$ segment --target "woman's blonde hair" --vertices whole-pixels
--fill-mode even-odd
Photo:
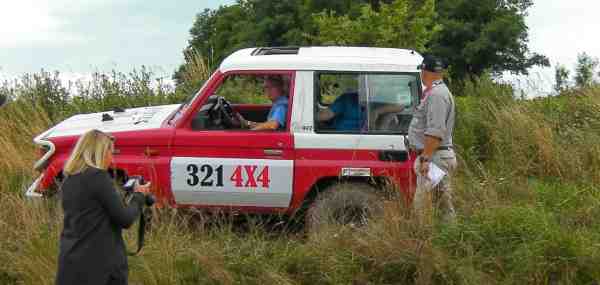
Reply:
[[[92,167],[100,169],[107,169],[108,165],[106,158],[107,152],[112,152],[114,147],[114,138],[106,133],[94,129],[82,134],[65,165],[63,171],[65,175],[73,175],[85,171],[88,167]]]

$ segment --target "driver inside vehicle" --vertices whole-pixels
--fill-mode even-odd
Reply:
[[[253,130],[272,130],[270,131],[280,130],[285,128],[288,108],[288,97],[285,91],[285,80],[280,76],[268,76],[264,82],[264,90],[266,95],[272,101],[272,105],[265,122],[255,122],[247,120],[239,113],[236,114],[238,120],[242,128]]]

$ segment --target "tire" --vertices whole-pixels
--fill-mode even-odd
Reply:
[[[50,200],[54,200],[60,202],[62,198],[62,190],[61,192],[62,185],[64,181],[61,179],[57,177],[53,178],[53,183],[51,184],[49,189],[47,189],[43,196]]]
[[[339,183],[329,187],[319,195],[309,208],[306,215],[306,227],[309,232],[313,233],[334,225],[348,225],[356,227],[361,227],[366,225],[370,219],[383,215],[383,207],[382,198],[374,187],[364,183]]]

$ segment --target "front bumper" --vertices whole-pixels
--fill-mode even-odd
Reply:
[[[33,139],[34,143],[40,146],[43,146],[49,149],[48,150],[36,163],[35,161],[34,168],[35,170],[39,171],[43,170],[46,165],[47,162],[51,156],[55,153],[56,149],[55,144],[50,141],[44,138],[53,130],[51,129],[50,129]]]
[[[42,174],[29,186],[25,193],[25,196],[31,198],[40,198],[44,195],[36,191],[39,189],[40,184],[43,179],[44,175]]]

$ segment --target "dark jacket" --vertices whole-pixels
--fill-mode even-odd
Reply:
[[[71,284],[104,285],[111,281],[119,280],[118,284],[127,284],[128,270],[127,257],[121,229],[130,227],[141,213],[144,197],[142,193],[135,193],[128,207],[124,205],[107,171],[93,168],[88,168],[85,172],[67,177],[61,189],[62,193],[62,204],[64,211],[64,226],[60,240],[60,248],[56,285]]]

